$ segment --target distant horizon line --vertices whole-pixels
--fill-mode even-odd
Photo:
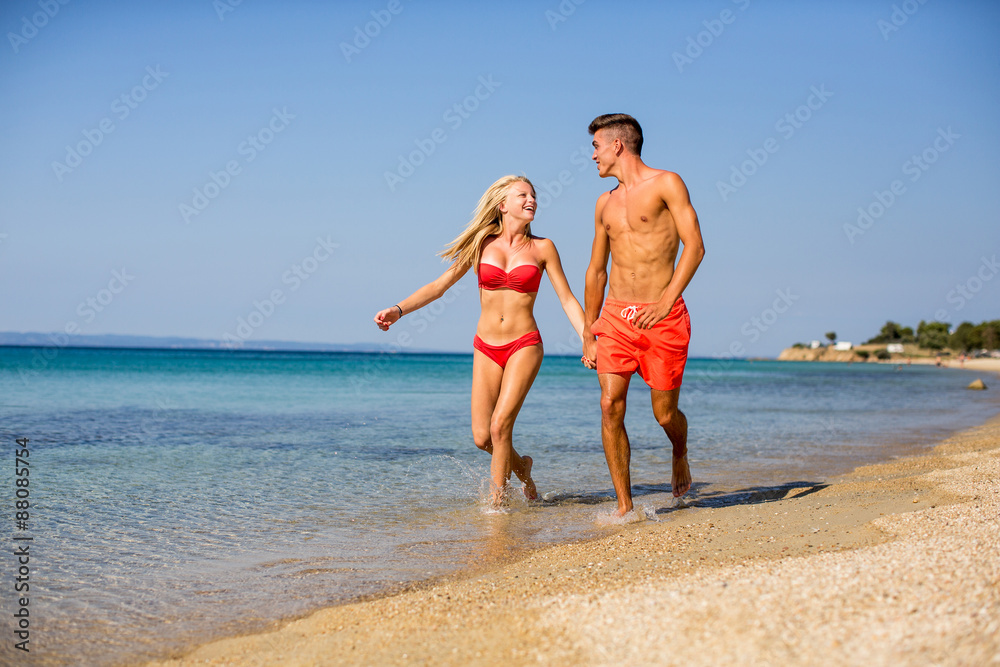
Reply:
[[[332,343],[271,340],[245,341],[238,346],[223,340],[178,336],[163,336],[120,334],[77,334],[69,335],[57,332],[6,332],[0,332],[0,347],[16,347],[138,349],[184,350],[189,349],[227,351],[304,351],[327,352],[385,352],[392,344],[368,343]],[[449,353],[427,348],[414,348],[413,353]]]
[[[72,336],[55,332],[48,333],[34,332],[8,332],[0,332],[0,348],[57,348],[125,350],[241,352],[361,353],[411,354],[416,355],[473,355],[472,351],[453,351],[427,348],[401,349],[391,344],[363,343],[316,343],[275,340],[249,341],[238,347],[220,340],[204,339],[176,336],[159,336],[116,334],[76,334]],[[689,359],[722,360],[775,360],[775,357],[751,357],[693,356]],[[575,357],[575,354],[546,353],[547,357]]]

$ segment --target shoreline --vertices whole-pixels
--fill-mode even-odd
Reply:
[[[892,353],[889,359],[862,358],[857,355],[858,350],[876,347],[871,345],[863,345],[847,350],[836,350],[831,346],[816,348],[786,348],[773,360],[784,362],[810,362],[860,364],[915,365],[938,365],[942,368],[948,368],[1000,374],[1000,358],[967,358],[963,360],[956,356],[950,354],[943,356],[916,355],[904,353]]]
[[[812,664],[821,651],[824,664],[888,663],[915,660],[945,664],[986,663],[1000,653],[1000,531],[995,518],[1000,511],[1000,415],[999,411],[980,426],[953,434],[925,453],[861,467],[816,485],[790,484],[760,498],[719,507],[694,506],[633,525],[592,541],[551,546],[389,594],[323,609],[272,630],[212,641],[174,658],[145,663],[161,667],[200,664],[309,664],[408,663],[483,664],[497,661],[598,664],[623,661],[660,663],[717,664],[722,661]],[[502,540],[503,516],[493,518]]]

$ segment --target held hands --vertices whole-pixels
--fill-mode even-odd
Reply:
[[[596,355],[597,347],[596,338],[592,336],[585,336],[583,342],[583,355],[580,361],[589,369],[596,370]]]
[[[384,331],[387,331],[391,325],[400,319],[401,315],[399,309],[395,306],[384,309],[378,312],[374,318],[374,321],[379,328]]]

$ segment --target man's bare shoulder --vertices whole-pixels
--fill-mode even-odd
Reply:
[[[596,207],[597,211],[601,211],[604,207],[614,191],[617,187],[609,191],[602,193],[598,198],[596,203]]]
[[[677,173],[667,170],[651,168],[649,179],[655,179],[658,183],[667,184],[675,184],[679,183],[683,185],[683,181]]]
[[[606,201],[609,198],[621,187],[620,183],[610,190],[602,193],[598,198],[598,202]]]
[[[684,182],[680,175],[674,172],[666,170],[657,170],[658,173],[656,177],[660,182],[669,187],[686,187]]]
[[[666,170],[654,170],[658,173],[650,179],[655,181],[656,188],[665,201],[675,200],[675,203],[678,197],[685,199],[688,197],[688,192],[687,187],[683,180],[677,173]]]

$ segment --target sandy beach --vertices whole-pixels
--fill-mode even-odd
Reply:
[[[325,609],[267,632],[215,641],[160,665],[218,665],[507,664],[808,665],[907,664],[1000,665],[1000,414],[979,427],[953,435],[926,454],[863,467],[822,483],[791,484],[713,507],[674,508],[669,497],[653,497],[658,518],[624,526],[614,534],[595,541],[550,547],[510,561],[483,554],[484,568],[386,597]],[[983,379],[993,392],[998,379],[985,364]],[[503,545],[503,518],[497,518],[498,545]]]

